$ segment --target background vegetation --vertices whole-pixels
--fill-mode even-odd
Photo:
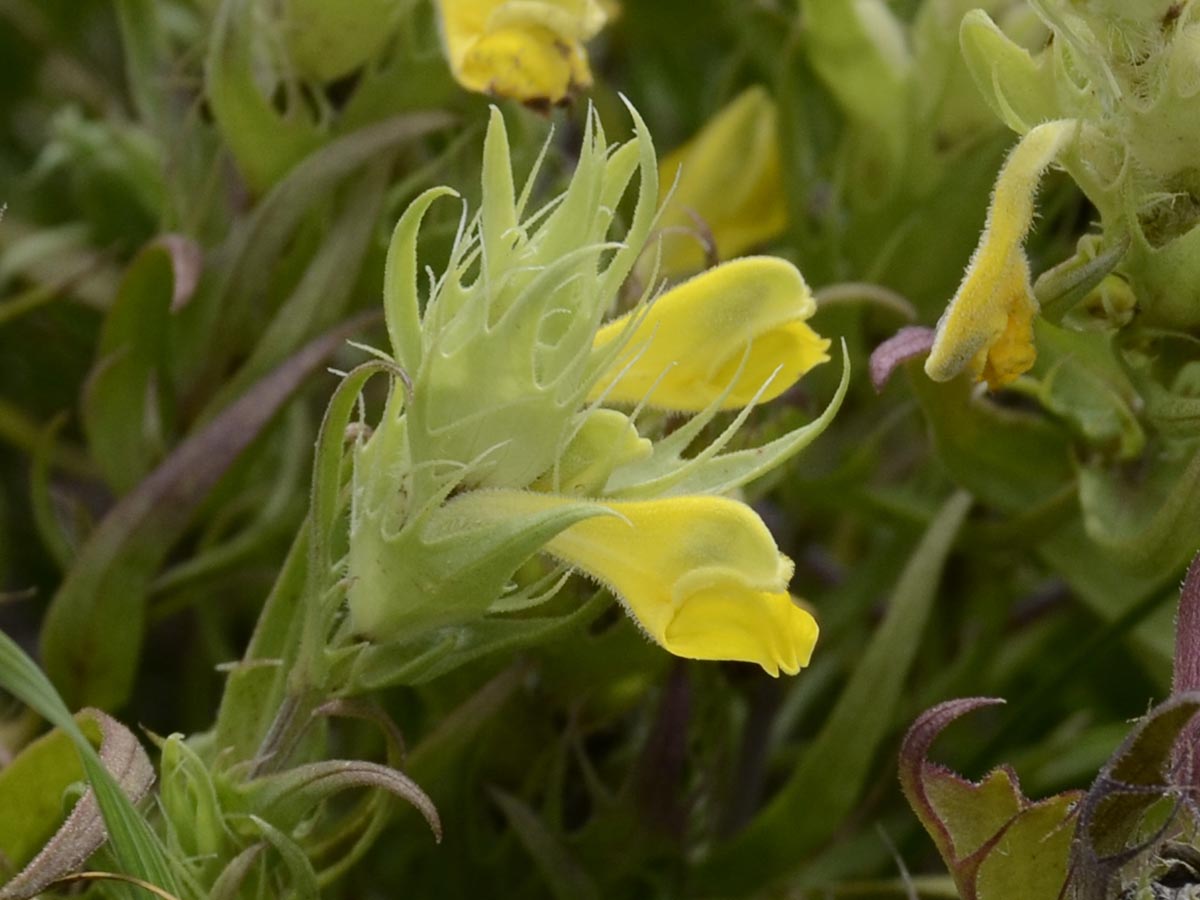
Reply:
[[[800,459],[751,487],[750,496],[797,567],[791,590],[811,604],[823,632],[810,668],[775,681],[751,665],[673,659],[612,609],[585,629],[517,653],[495,652],[418,687],[389,688],[376,698],[408,744],[404,770],[438,805],[445,838],[436,846],[422,817],[398,803],[357,864],[333,871],[346,846],[332,837],[312,854],[327,897],[753,897],[957,895],[931,842],[899,790],[896,759],[902,736],[922,711],[950,697],[985,695],[1009,699],[950,730],[935,754],[973,777],[1007,760],[1033,798],[1089,783],[1140,713],[1168,693],[1179,579],[1195,541],[1192,495],[1199,489],[1192,419],[1154,419],[1143,389],[1117,410],[1094,399],[1111,382],[1076,330],[1039,331],[1039,367],[1015,389],[980,398],[964,380],[936,386],[910,365],[877,394],[867,377],[869,353],[906,323],[933,326],[957,286],[984,224],[990,190],[1013,136],[978,91],[959,50],[958,21],[977,1],[899,0],[890,4],[910,61],[901,80],[866,71],[860,33],[818,27],[825,3],[781,0],[630,0],[587,47],[596,83],[567,106],[538,110],[501,100],[520,178],[554,126],[539,191],[550,197],[571,173],[590,101],[612,136],[630,133],[622,93],[642,114],[662,156],[687,141],[747,86],[762,85],[776,102],[787,226],[761,248],[797,263],[820,300],[812,327],[847,342],[853,382],[836,422]],[[480,148],[490,100],[457,86],[440,50],[435,9],[422,0],[373,0],[345,6],[312,2],[0,0],[0,365],[0,625],[45,667],[69,707],[99,706],[148,735],[198,734],[212,727],[229,663],[239,658],[307,508],[313,444],[335,376],[366,358],[345,339],[380,344],[379,302],[387,240],[402,210],[426,187],[447,183],[478,203]],[[1071,180],[1052,172],[1028,248],[1036,274],[1069,257],[1097,214]],[[837,356],[772,407],[755,412],[739,441],[759,443],[815,416],[835,393]],[[421,258],[439,271],[458,225],[458,208],[434,206],[422,235]],[[991,15],[1028,48],[1044,46],[1048,30],[1022,3],[989,2]],[[0,764],[41,732],[41,720],[14,702],[0,727]],[[340,756],[385,757],[374,728],[331,725]],[[30,821],[5,813],[0,846],[35,848]],[[1179,344],[1173,373],[1196,352]]]

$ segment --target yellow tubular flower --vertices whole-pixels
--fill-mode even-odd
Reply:
[[[738,660],[758,663],[769,675],[794,674],[808,663],[819,632],[816,621],[786,592],[794,564],[779,552],[766,526],[746,504],[718,496],[684,496],[641,501],[608,502],[601,505],[615,515],[599,515],[573,524],[546,543],[546,552],[610,588],[651,638],[677,656],[709,660]],[[539,512],[573,502],[565,497],[513,491],[477,492],[475,503],[499,504],[509,515]]]
[[[1004,386],[1032,367],[1036,357],[1031,323],[1038,309],[1033,293],[1023,243],[1033,220],[1035,195],[1041,176],[1071,137],[1077,124],[1070,119],[1045,122],[1029,131],[1010,154],[998,176],[984,232],[957,293],[938,323],[935,341],[924,369],[934,381],[947,381],[966,368],[977,381],[986,381],[992,390]]]
[[[659,223],[664,233],[662,267],[666,275],[682,274],[704,268],[707,256],[697,238],[673,231],[696,231],[698,218],[711,232],[717,259],[725,260],[739,255],[780,234],[787,226],[787,212],[783,188],[776,105],[763,87],[756,86],[746,90],[721,110],[693,139],[664,158],[660,165],[660,203],[666,202]],[[678,176],[678,183],[668,203],[667,197]]]
[[[805,322],[815,310],[815,302],[800,272],[791,263],[772,257],[747,257],[713,268],[667,291],[646,310],[637,310],[600,328],[592,352],[599,356],[615,342],[628,338],[628,342],[592,388],[590,397],[617,403],[638,403],[646,399],[655,407],[688,412],[704,410],[734,383],[720,407],[725,409],[745,407],[764,384],[770,383],[759,399],[764,402],[782,394],[810,369],[828,359],[829,341],[818,336]]]
[[[583,42],[599,31],[607,17],[597,0],[436,0],[442,27],[443,45],[456,80],[468,90],[515,99],[532,105],[559,104],[579,90],[590,87],[592,78]]]

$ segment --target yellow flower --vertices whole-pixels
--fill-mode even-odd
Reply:
[[[707,254],[695,234],[700,223],[710,232],[717,260],[733,258],[777,236],[787,227],[787,212],[783,189],[776,106],[763,87],[755,86],[746,90],[721,110],[696,136],[664,158],[660,165],[660,203],[665,203],[659,223],[664,233],[662,267],[668,276],[696,271],[706,266]],[[676,189],[667,202],[673,184]]]
[[[606,20],[606,13],[597,0],[436,0],[442,26],[443,45],[456,80],[467,89],[537,105],[562,103],[578,90],[591,86],[592,78],[583,42],[598,32]]]
[[[545,543],[545,552],[610,588],[648,635],[667,650],[682,657],[709,660],[738,660],[758,663],[769,675],[794,674],[808,663],[818,635],[817,622],[786,592],[794,564],[779,551],[762,520],[744,503],[720,496],[684,496],[597,504],[600,514],[571,525]],[[572,505],[578,501],[552,495],[503,490],[474,492],[455,501],[457,507],[487,505],[509,516],[529,515]]]
[[[815,302],[800,272],[790,262],[770,257],[747,257],[713,268],[667,291],[646,310],[637,310],[600,328],[595,338],[593,355],[601,355],[621,339],[628,341],[591,390],[591,396],[615,403],[638,403],[648,398],[652,406],[680,411],[703,411],[729,388],[720,408],[744,408],[760,389],[769,382],[759,400],[764,402],[782,394],[810,369],[828,360],[829,341],[818,336],[804,321],[815,312]]]
[[[1031,368],[1036,358],[1031,321],[1038,310],[1030,282],[1030,271],[1022,245],[1033,221],[1035,196],[1040,178],[1074,133],[1077,124],[1071,120],[1055,120],[1031,129],[1008,157],[997,179],[984,233],[958,290],[938,324],[936,337],[924,370],[935,381],[947,381],[966,368],[977,381],[986,381],[992,390],[1006,385]]]

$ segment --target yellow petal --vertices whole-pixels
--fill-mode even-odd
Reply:
[[[1028,132],[1008,157],[998,176],[983,235],[956,295],[939,321],[935,341],[924,368],[933,381],[947,381],[965,369],[994,389],[1009,383],[1032,366],[1037,354],[1033,342],[1032,320],[1037,310],[1023,243],[1033,221],[1035,195],[1041,177],[1075,131],[1075,121],[1059,120],[1041,124]]]
[[[767,401],[783,393],[811,368],[828,360],[829,341],[818,336],[804,321],[815,311],[815,302],[798,269],[784,260],[767,257],[751,257],[735,260],[707,271],[667,291],[646,311],[636,311],[603,327],[597,334],[593,353],[599,353],[627,336],[629,341],[593,388],[590,396],[618,403],[638,403],[647,398],[656,407],[685,411],[704,410],[734,383],[721,408],[738,408],[747,405],[762,386],[770,381],[761,399]]]
[[[792,675],[808,663],[819,631],[812,615],[791,600],[786,590],[794,566],[778,549],[765,525],[747,505],[719,496],[686,496],[643,501],[602,503],[610,513],[575,523],[548,542],[545,551],[611,588],[648,635],[671,652],[691,659],[754,661],[773,676],[782,671]],[[565,497],[513,491],[478,492],[480,503],[499,504],[512,513],[526,514],[573,502]]]
[[[695,236],[698,217],[711,234],[718,260],[734,258],[776,236],[787,227],[787,211],[783,187],[776,104],[763,88],[756,86],[746,90],[721,110],[693,139],[664,158],[660,165],[661,202],[665,200],[678,175],[678,183],[659,220],[663,235],[662,271],[669,276],[697,271],[706,265],[706,252]]]
[[[795,603],[788,593],[757,593],[752,596],[714,586],[712,590],[693,593],[688,602],[681,607],[666,631],[663,643],[675,655],[698,659],[733,659],[756,661],[773,677],[781,670],[787,674],[795,674],[809,663],[818,635],[818,627],[814,618]]]
[[[456,80],[469,90],[510,98],[532,104],[557,104],[591,84],[591,74],[582,42],[595,34],[605,21],[605,13],[596,0],[436,0],[442,26],[443,44]]]

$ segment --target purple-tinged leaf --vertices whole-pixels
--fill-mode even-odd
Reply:
[[[906,735],[899,754],[899,775],[902,791],[949,867],[957,857],[954,837],[928,795],[928,782],[931,777],[949,777],[964,781],[946,768],[928,760],[928,753],[933,743],[945,728],[960,717],[976,710],[1005,703],[1004,699],[977,697],[946,701],[926,711],[913,724]]]
[[[285,831],[295,827],[322,800],[345,789],[360,787],[380,788],[407,801],[421,813],[438,841],[442,840],[442,828],[438,812],[432,800],[409,776],[389,766],[362,760],[327,760],[308,764],[253,780],[239,788],[247,813],[259,816]]]
[[[1171,825],[1182,796],[1176,762],[1189,754],[1180,754],[1179,740],[1190,733],[1189,725],[1200,710],[1200,692],[1177,694],[1150,711],[1137,725],[1104,766],[1080,803],[1071,866],[1072,886],[1076,900],[1105,900],[1121,867],[1160,842]],[[1147,834],[1147,812],[1161,803],[1172,803],[1172,812]]]
[[[1172,695],[1200,690],[1200,552],[1193,559],[1182,585],[1177,618],[1172,691]]]
[[[900,782],[906,797],[938,848],[964,900],[1057,900],[1065,884],[1072,829],[1068,826],[1072,818],[1077,795],[1067,792],[1036,803],[1024,798],[1014,772],[1009,767],[998,767],[975,783],[928,759],[929,748],[944,728],[967,712],[1004,702],[993,698],[969,698],[942,703],[920,716],[906,736],[900,754]]]
[[[869,365],[871,379],[876,391],[881,392],[898,366],[910,360],[928,353],[933,344],[934,330],[925,327],[915,326],[908,326],[901,329],[892,337],[880,344],[871,355]]]
[[[153,242],[166,249],[170,259],[173,276],[173,287],[170,308],[171,312],[176,312],[185,306],[195,293],[204,265],[203,249],[198,242],[184,235],[169,233],[160,236]]]

